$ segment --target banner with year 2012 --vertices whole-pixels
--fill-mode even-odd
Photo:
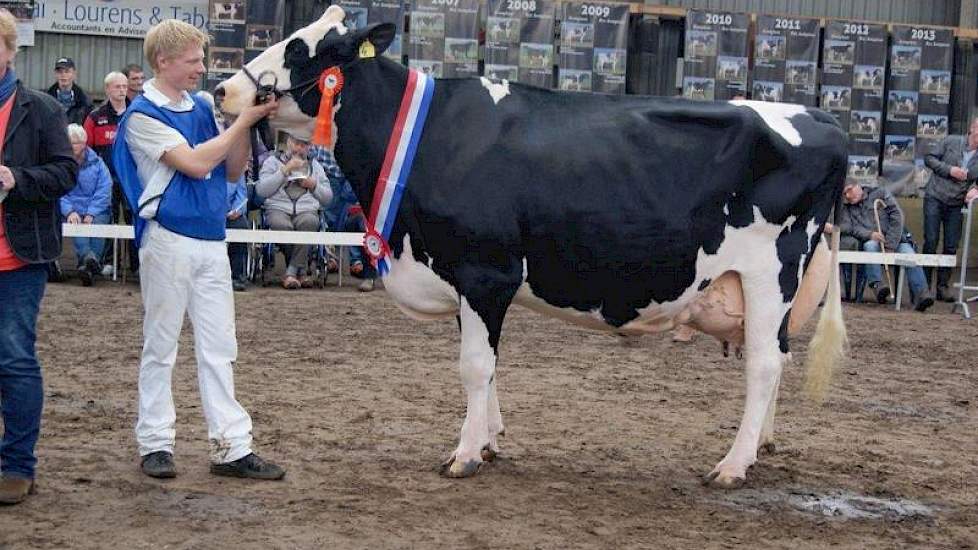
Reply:
[[[883,95],[887,57],[887,33],[884,25],[850,21],[831,21],[826,25],[823,49],[823,71],[820,92],[822,109],[831,112],[849,134],[849,157],[848,176],[874,181],[879,173],[879,163],[883,105]]]
[[[558,86],[560,90],[581,91],[590,91],[617,94],[625,94],[626,59],[629,9],[629,4],[598,2],[565,2],[563,6],[560,31],[560,53],[558,61]]]
[[[683,92],[684,97],[703,100],[728,100],[738,96],[746,97],[748,74],[748,30],[750,19],[748,14],[691,10],[687,13],[686,22]]]
[[[923,161],[924,155],[947,136],[948,128],[953,60],[953,30],[945,28],[926,28],[907,26],[894,26],[891,33],[890,68],[887,90],[886,134],[884,139],[883,154],[882,184],[897,195],[916,195],[928,176]]]
[[[485,77],[515,81],[545,88],[553,88],[555,4],[552,0],[489,0],[489,10],[486,29]]]
[[[478,76],[479,45],[478,41],[480,0],[415,0],[411,8],[407,52],[409,66],[436,77],[443,78]]]
[[[756,34],[754,40],[754,65],[751,90],[751,98],[755,100],[791,103],[815,107],[818,97],[816,84],[819,47],[820,20],[766,15],[758,15],[756,25]]]

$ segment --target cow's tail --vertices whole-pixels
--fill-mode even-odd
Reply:
[[[831,241],[831,266],[828,289],[823,308],[813,337],[808,348],[805,388],[806,394],[817,403],[822,402],[826,394],[834,371],[843,359],[848,342],[847,333],[842,314],[841,295],[841,287],[839,273],[839,252],[841,235],[838,225],[834,223]],[[836,206],[833,222],[837,222],[839,206]]]

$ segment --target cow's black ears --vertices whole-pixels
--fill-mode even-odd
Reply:
[[[369,57],[382,54],[390,45],[395,38],[396,26],[391,23],[375,23],[355,33],[356,44],[361,57]],[[367,40],[374,48],[363,47]]]

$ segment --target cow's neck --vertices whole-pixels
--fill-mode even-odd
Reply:
[[[385,58],[379,58],[358,63],[346,69],[340,108],[335,117],[338,134],[335,150],[337,162],[344,174],[350,181],[362,207],[369,211],[375,185],[379,175],[394,122],[406,86],[408,69]]]

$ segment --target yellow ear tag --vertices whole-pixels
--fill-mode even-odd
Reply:
[[[363,41],[359,48],[359,58],[373,58],[376,54],[374,45],[368,40]]]

